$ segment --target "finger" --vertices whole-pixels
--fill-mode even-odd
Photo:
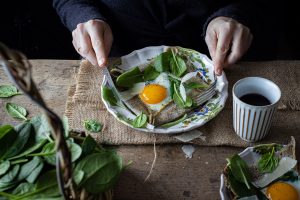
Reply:
[[[106,51],[105,46],[104,36],[104,32],[101,27],[97,26],[94,24],[89,24],[89,26],[87,30],[89,34],[91,39],[91,43],[94,51],[96,55],[98,65],[101,67],[105,65],[107,61]],[[91,23],[93,23],[92,20]]]
[[[215,32],[216,31],[210,31],[206,33],[206,35],[205,40],[209,50],[210,55],[212,59],[214,58],[217,45],[217,36]]]
[[[112,32],[110,28],[111,27],[109,27],[105,29],[104,34],[105,47],[106,53],[107,58],[109,54],[109,52],[110,52],[113,40],[113,37]]]
[[[232,43],[231,52],[228,57],[227,60],[228,65],[232,65],[238,61],[244,54],[248,49],[250,45],[252,40],[252,36],[250,32],[246,30],[239,30],[234,34]]]
[[[82,56],[92,63],[92,65],[96,66],[97,65],[97,61],[95,53],[93,49],[90,37],[86,34],[80,34],[80,38],[78,46],[78,50],[81,56]]]
[[[215,55],[213,59],[215,68],[215,72],[217,75],[221,75],[222,74],[222,70],[226,63],[224,62],[230,48],[230,46],[232,39],[232,35],[231,30],[225,31],[226,30],[219,32],[219,33]]]

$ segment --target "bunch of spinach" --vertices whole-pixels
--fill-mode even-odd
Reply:
[[[268,144],[266,145],[260,145],[254,148],[254,151],[260,154],[261,154],[261,156],[258,162],[258,168],[259,172],[264,173],[270,173],[274,171],[278,166],[279,164],[279,160],[280,160],[278,156],[274,153],[282,148],[282,145],[276,144]]]
[[[44,116],[37,116],[15,127],[8,125],[0,126],[0,193],[1,199],[62,199],[56,179],[55,170],[55,143],[51,136],[51,130]],[[78,139],[79,137],[74,138],[66,134],[66,138],[67,144],[71,153],[71,157],[73,165],[73,179],[76,184],[76,189],[80,191],[83,189],[93,194],[99,194],[113,187],[123,169],[122,160],[114,151],[105,149],[97,144],[97,142],[90,136]]]

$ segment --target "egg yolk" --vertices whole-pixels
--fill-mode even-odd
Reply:
[[[142,101],[147,104],[156,104],[162,102],[167,96],[167,89],[164,87],[160,85],[156,84],[148,84],[150,85],[146,85],[143,90],[139,95]]]
[[[291,185],[287,183],[282,182],[278,182],[273,184],[267,188],[267,197],[272,200],[298,200],[298,193],[296,189]]]

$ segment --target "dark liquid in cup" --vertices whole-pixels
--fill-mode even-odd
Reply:
[[[253,93],[249,93],[251,94],[242,95],[244,96],[240,97],[240,100],[248,104],[256,106],[263,106],[270,105],[271,103],[267,98],[262,95]]]

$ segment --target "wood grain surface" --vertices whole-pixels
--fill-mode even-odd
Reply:
[[[132,161],[132,163],[125,171],[122,175],[114,191],[115,199],[152,200],[168,199],[172,200],[183,199],[202,199],[206,200],[215,199],[220,199],[219,192],[220,178],[220,174],[226,163],[225,158],[233,154],[241,151],[243,149],[230,147],[197,147],[192,159],[186,159],[181,149],[182,145],[165,145],[157,146],[157,159],[152,174],[146,183],[144,181],[148,174],[154,157],[153,146],[149,145],[147,146],[123,146],[115,147],[123,158],[125,163]],[[59,60],[31,60],[33,67],[33,71],[34,79],[44,98],[49,107],[61,116],[64,112],[67,94],[68,86],[73,83],[73,76],[79,65],[79,61]],[[4,99],[0,99],[0,124],[9,123],[17,125],[18,121],[11,119],[4,110],[5,102],[13,102],[18,103],[28,109],[30,114],[29,117],[39,113],[40,111],[33,103],[29,101],[25,95],[20,95],[12,98]],[[0,84],[6,84],[10,83],[6,77],[1,67],[0,69]]]

